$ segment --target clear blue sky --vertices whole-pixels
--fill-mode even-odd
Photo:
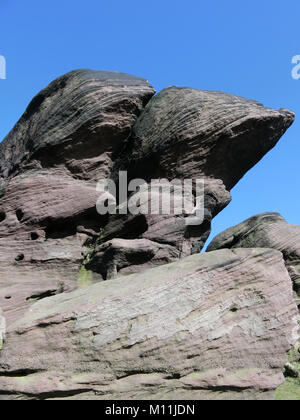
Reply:
[[[222,90],[258,100],[271,107],[288,107],[300,116],[300,81],[291,79],[292,57],[300,53],[300,0],[254,0],[250,1],[226,0],[205,1],[199,0],[154,0],[148,1],[126,0],[82,0],[0,0],[0,55],[5,55],[7,62],[7,80],[0,80],[0,138],[2,139],[13,126],[33,96],[55,78],[72,69],[85,68],[112,70],[130,73],[147,78],[159,90],[169,85],[188,86],[200,89]],[[213,235],[257,213],[265,211],[279,211],[292,223],[300,224],[300,196],[299,163],[300,117],[277,147],[243,178],[232,192],[233,201],[214,221]]]

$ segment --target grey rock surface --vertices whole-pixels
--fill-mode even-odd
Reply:
[[[115,275],[138,271],[181,258],[200,251],[209,235],[211,219],[230,202],[230,189],[276,142],[293,121],[295,115],[285,110],[275,111],[265,108],[259,103],[219,92],[209,92],[186,88],[167,88],[152,99],[155,91],[146,80],[120,73],[76,70],[57,79],[35,97],[17,124],[0,145],[0,181],[1,185],[0,206],[0,305],[4,308],[9,323],[18,318],[34,299],[75,289],[80,285],[104,279]],[[100,193],[96,191],[96,183],[101,179],[115,178],[119,169],[128,170],[128,181],[140,176],[147,182],[156,177],[163,178],[168,182],[177,177],[182,181],[185,177],[205,180],[205,215],[202,225],[186,226],[186,218],[190,214],[172,215],[100,216],[95,209]],[[117,238],[132,241],[113,252],[98,250]],[[144,251],[146,240],[153,250]]]
[[[223,249],[254,248],[255,247],[276,249],[282,253],[287,268],[293,283],[294,295],[295,300],[300,312],[300,225],[290,225],[279,213],[262,213],[250,218],[238,225],[230,228],[215,237],[209,245],[207,249],[208,252]],[[280,399],[294,399],[294,395],[300,396],[300,383],[297,381],[300,376],[300,342],[297,342],[294,348],[289,352],[285,369],[285,376],[288,378],[286,384],[279,388],[276,395]]]
[[[92,254],[90,255],[89,262],[85,264],[86,269],[100,274],[105,281],[122,275],[141,271],[147,268],[170,263],[179,259],[179,255],[178,251],[169,245],[159,244],[146,239],[127,240],[121,239],[115,239],[96,246]]]
[[[122,149],[138,116],[155,91],[146,80],[120,73],[100,71],[76,70],[57,79],[35,97],[17,124],[0,145],[0,182],[2,186],[0,198],[0,304],[9,323],[18,318],[33,301],[55,294],[76,289],[83,282],[80,268],[86,248],[97,235],[106,220],[96,212],[96,202],[99,197],[96,187],[97,180],[109,178],[115,157]],[[96,272],[92,277],[99,280]]]
[[[300,306],[300,225],[290,225],[279,213],[263,213],[252,217],[238,225],[230,228],[220,234],[212,240],[207,249],[208,252],[220,249],[227,248],[231,249],[238,248],[252,248],[256,247],[263,248],[270,248],[278,250],[282,252],[286,265],[292,279],[297,303]]]
[[[116,160],[113,171],[115,177],[119,168],[129,170],[129,178],[141,178],[148,182],[152,179],[182,180],[187,179],[202,179],[205,183],[205,200],[206,216],[201,226],[186,227],[182,217],[148,216],[140,223],[143,230],[141,237],[163,243],[168,239],[168,244],[176,246],[183,256],[201,251],[210,233],[211,219],[227,206],[231,199],[230,190],[277,142],[294,120],[294,114],[284,108],[277,111],[264,107],[261,103],[221,92],[204,91],[188,88],[169,87],[160,92],[151,99],[134,126],[133,133],[121,158]],[[113,221],[113,235],[124,237],[124,221],[121,217],[119,229]],[[108,225],[105,230],[107,238],[110,238],[112,226]]]
[[[112,155],[118,151],[131,132],[132,126],[146,103],[156,92],[146,80],[130,75],[116,72],[83,70],[75,70],[64,75],[54,81],[34,98],[17,124],[0,145],[0,176],[5,179],[30,167],[57,167],[60,163],[65,165],[70,173],[82,178],[91,179],[95,174],[97,179],[110,168]]]
[[[194,89],[170,87],[153,97],[155,91],[146,80],[120,73],[77,70],[57,79],[35,97],[17,124],[0,145],[0,399],[131,399],[135,398],[232,399],[270,399],[284,379],[285,354],[297,340],[297,309],[292,297],[292,284],[280,252],[268,249],[246,249],[224,250],[198,255],[210,232],[211,221],[231,200],[230,191],[240,178],[274,146],[294,120],[294,114],[286,110],[271,110],[256,102],[219,92],[198,91]],[[192,225],[185,223],[195,216],[195,211],[176,214],[99,215],[95,204],[107,196],[95,188],[98,180],[117,180],[120,169],[128,171],[128,182],[140,176],[149,186],[151,181],[167,184],[174,179],[200,179],[205,182],[203,223]],[[298,231],[291,228],[280,243],[286,251],[285,260],[297,291],[298,283]],[[132,192],[130,201],[141,199],[140,206],[149,204],[149,197]],[[283,250],[270,240],[259,246]],[[179,206],[178,190],[172,188],[172,197]],[[8,332],[3,343],[4,324]],[[190,196],[195,199],[195,187]]]
[[[44,299],[34,304],[21,319],[9,327],[0,359],[0,399],[188,399],[272,399],[275,390],[284,380],[282,371],[286,361],[286,353],[296,341],[298,330],[297,318],[298,314],[293,298],[290,279],[279,251],[261,249],[236,249],[195,255],[178,262],[105,282],[72,292]]]

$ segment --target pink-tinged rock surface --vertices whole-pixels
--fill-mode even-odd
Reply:
[[[109,172],[112,162],[113,154],[119,151],[125,141],[130,134],[134,123],[145,105],[155,92],[149,83],[144,79],[121,73],[105,71],[75,70],[64,75],[55,80],[34,98],[17,124],[3,141],[0,147],[0,178],[6,179],[29,168],[38,167],[52,167],[61,164],[66,165],[70,172],[83,178],[91,179],[93,175],[97,177],[105,171]]]
[[[98,272],[102,276],[103,280],[108,280],[119,276],[143,271],[148,268],[170,263],[179,259],[179,254],[176,249],[168,245],[161,244],[145,239],[126,240],[122,239],[114,239],[96,247],[90,259],[90,263],[86,263],[85,268],[94,272]]]
[[[218,235],[210,244],[207,250],[212,251],[219,249],[228,248],[232,249],[237,248],[248,248],[261,247],[276,249],[282,252],[286,265],[293,282],[297,303],[300,308],[300,226],[290,224],[278,213],[263,213],[258,215],[254,216],[238,225],[230,228]]]
[[[150,398],[217,399],[264,399],[273,397],[273,392],[282,382],[286,353],[297,339],[297,309],[292,297],[292,285],[280,252],[266,249],[223,250],[202,255],[198,254],[208,237],[212,218],[230,202],[230,190],[277,142],[294,120],[294,114],[287,110],[271,110],[256,102],[223,93],[172,87],[153,97],[155,91],[146,80],[120,73],[77,70],[60,77],[35,97],[20,120],[0,145],[0,349],[0,399],[49,399],[53,398],[90,399]],[[105,179],[117,179],[119,170],[128,170],[128,181],[138,177],[150,183],[153,178],[168,184],[173,178],[205,181],[204,215],[203,224],[187,227],[186,218],[195,214],[99,215],[95,205],[101,195],[96,189],[97,181]],[[291,264],[285,259],[293,280],[297,284],[297,264],[293,244],[288,253]],[[282,250],[270,242],[260,245]],[[2,338],[6,324],[7,333],[4,344]],[[137,199],[133,192],[129,199]],[[195,187],[190,195],[195,198]],[[173,198],[179,199],[173,189]]]
[[[143,233],[143,237],[153,240],[155,231],[155,240],[164,242],[166,236],[172,240],[183,254],[199,252],[209,236],[211,219],[227,206],[231,199],[230,191],[246,173],[270,151],[293,122],[295,116],[291,111],[284,109],[275,110],[264,107],[261,103],[221,92],[182,88],[173,86],[163,90],[150,100],[134,126],[132,138],[128,143],[126,152],[115,166],[127,169],[131,177],[145,179],[148,183],[152,179],[165,178],[170,181],[174,179],[201,179],[205,181],[205,219],[202,226],[183,227],[181,217],[170,218],[156,217],[155,219],[148,217],[151,228]]]
[[[122,150],[136,120],[145,105],[155,92],[146,80],[120,73],[83,70],[77,70],[63,76],[53,82],[33,99],[21,119],[0,145],[0,306],[4,311],[8,325],[15,320],[36,300],[55,294],[75,290],[81,283],[80,268],[86,248],[98,234],[106,219],[100,217],[96,210],[96,203],[100,193],[95,190],[98,180],[109,177],[115,156]],[[89,278],[99,279],[97,273]]]
[[[209,235],[211,219],[229,203],[231,187],[258,161],[273,147],[294,119],[293,113],[286,110],[271,110],[254,101],[219,92],[198,91],[190,88],[168,88],[153,98],[155,91],[146,80],[126,74],[85,70],[76,70],[57,79],[35,97],[17,124],[0,145],[0,305],[4,310],[9,324],[18,318],[33,300],[75,289],[81,285],[167,263],[200,251]],[[175,177],[205,180],[205,209],[203,223],[197,226],[186,226],[186,218],[190,214],[174,215],[100,216],[96,211],[96,202],[101,194],[95,190],[100,179],[116,178],[120,169],[128,170],[128,182],[134,177],[142,177],[147,182],[156,177],[170,181]],[[111,248],[110,241],[117,239],[134,241],[115,245]],[[81,265],[84,261],[83,270],[88,269],[88,274],[82,272]]]
[[[9,327],[0,357],[0,399],[50,399],[55,398],[80,399],[272,399],[274,390],[285,380],[282,373],[286,360],[286,353],[298,339],[298,312],[293,298],[291,281],[280,252],[267,249],[234,249],[195,255],[175,263],[101,283],[82,289],[44,299],[34,304],[21,319]]]

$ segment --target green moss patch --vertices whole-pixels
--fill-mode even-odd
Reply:
[[[78,273],[77,283],[79,288],[87,287],[93,284],[93,275],[92,271],[86,269],[84,265],[82,265]]]
[[[287,400],[300,401],[300,379],[298,379],[288,378],[285,383],[276,390],[275,399],[278,401],[284,400],[287,401]]]

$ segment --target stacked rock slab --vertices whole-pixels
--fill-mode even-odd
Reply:
[[[229,250],[191,256],[201,250],[209,233],[212,218],[230,202],[230,188],[270,150],[293,122],[294,116],[290,111],[269,109],[256,102],[223,93],[171,87],[154,96],[155,91],[146,80],[120,73],[77,70],[57,79],[35,97],[20,120],[0,145],[0,397],[15,399],[88,398],[95,399],[112,398],[261,399],[273,397],[273,390],[282,383],[285,354],[295,342],[297,310],[292,298],[292,287],[281,254],[274,250]],[[197,226],[186,225],[186,219],[194,214],[173,215],[145,214],[99,215],[95,208],[100,193],[95,189],[98,180],[118,180],[119,170],[127,172],[129,182],[136,178],[168,184],[171,180],[200,179],[205,183],[205,209],[203,222]],[[2,338],[5,324],[7,332],[4,342]]]
[[[210,233],[211,220],[231,201],[230,190],[268,151],[274,147],[281,136],[292,123],[294,119],[294,114],[287,110],[274,111],[257,102],[221,92],[201,91],[189,88],[170,87],[159,93],[151,99],[133,127],[133,133],[129,140],[122,156],[116,160],[113,170],[113,177],[117,178],[119,169],[128,171],[129,180],[137,178],[142,179],[149,183],[154,179],[177,180],[204,180],[205,199],[205,210],[203,224],[192,226],[186,224],[186,215],[156,215],[152,214],[120,217],[111,217],[101,234],[100,245],[116,237],[135,239],[134,232],[138,233],[138,237],[174,247],[181,257],[200,252]]]
[[[208,247],[207,252],[227,248],[231,249],[238,248],[270,248],[278,250],[282,252],[285,262],[293,283],[296,301],[300,308],[300,225],[290,225],[279,213],[263,213],[252,217],[238,225],[230,228],[215,237]]]
[[[146,80],[120,73],[77,70],[60,77],[35,97],[20,120],[0,145],[0,303],[9,321],[15,319],[35,300],[97,281],[141,270],[178,259],[200,250],[209,234],[211,218],[230,202],[230,189],[276,142],[293,121],[295,115],[285,110],[275,111],[264,107],[259,103],[218,92],[199,91],[186,88],[167,88],[151,100],[155,92]],[[153,178],[173,179],[200,178],[205,181],[205,218],[201,225],[186,228],[185,216],[151,215],[100,216],[96,211],[96,203],[100,193],[95,190],[97,181],[116,177],[120,168],[128,172],[128,181],[141,176],[148,182]],[[124,242],[110,242],[116,238],[133,241],[124,246]],[[80,267],[86,253],[88,265]]]
[[[114,160],[128,137],[137,118],[155,91],[146,80],[120,73],[77,70],[63,76],[53,82],[33,99],[21,119],[0,145],[0,181],[1,185],[0,212],[0,305],[4,311],[8,322],[16,318],[35,300],[58,293],[72,290],[82,283],[82,276],[79,270],[83,258],[84,244],[89,243],[98,233],[105,222],[96,211],[95,205],[100,193],[96,191],[97,180],[109,177]]]
[[[0,399],[128,399],[194,399],[257,400],[274,398],[274,390],[284,381],[283,372],[287,352],[295,342],[297,335],[297,309],[293,299],[291,283],[280,252],[274,250],[260,249],[236,249],[219,251],[191,256],[180,261],[71,292],[40,300],[18,321],[9,327],[0,360]]]
[[[293,283],[294,295],[297,306],[300,311],[300,225],[290,225],[279,213],[262,213],[251,218],[234,227],[228,229],[213,239],[207,250],[208,252],[227,248],[232,250],[240,248],[253,248],[255,247],[276,249],[282,253],[287,268]],[[291,394],[300,396],[300,342],[297,342],[293,350],[289,353],[285,370],[285,374],[288,378],[286,385],[278,390],[278,394],[283,396],[283,398],[289,398]]]

